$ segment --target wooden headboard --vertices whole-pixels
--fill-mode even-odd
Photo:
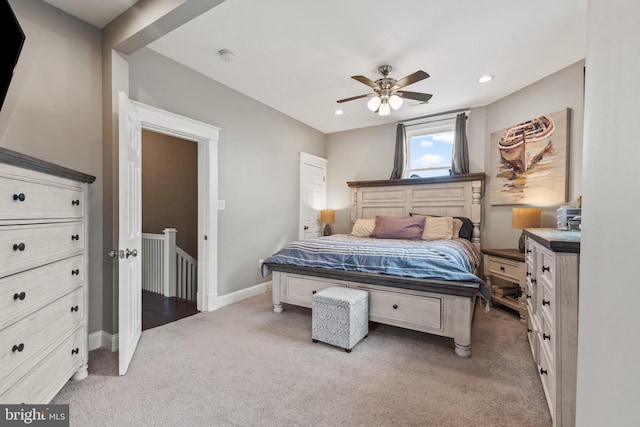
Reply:
[[[441,177],[347,182],[352,192],[351,222],[355,222],[358,218],[373,218],[377,215],[404,216],[414,213],[429,215],[467,217],[472,221],[474,228],[472,240],[477,249],[481,251],[480,227],[482,220],[481,201],[483,194],[484,173],[469,174]]]

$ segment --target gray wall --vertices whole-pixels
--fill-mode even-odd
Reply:
[[[130,76],[130,98],[134,100],[220,127],[218,176],[219,180],[218,198],[226,200],[226,210],[218,212],[218,294],[224,295],[264,281],[258,270],[258,260],[269,256],[286,242],[296,239],[298,235],[299,155],[301,151],[325,158],[325,135],[262,104],[148,49],[142,49],[128,57]]]
[[[583,73],[584,61],[580,61],[489,105],[486,107],[485,158],[484,169],[487,173],[487,190],[491,184],[490,168],[491,148],[489,143],[491,133],[544,114],[552,113],[568,108],[572,109],[569,152],[569,189],[568,200],[576,199],[581,193],[582,168],[583,118]],[[483,248],[501,248],[516,247],[521,230],[511,228],[511,210],[516,205],[502,206],[490,206],[490,197],[485,197],[485,225],[482,231]],[[556,210],[559,205],[543,206],[543,226],[556,228]]]
[[[583,87],[583,60],[489,105],[470,110],[467,132],[469,146],[470,172],[486,172],[487,177],[483,210],[484,222],[481,232],[483,248],[503,248],[516,247],[520,231],[511,228],[511,206],[490,206],[487,190],[490,184],[490,136],[492,132],[546,113],[551,113],[569,107],[572,111],[570,158],[569,201],[580,195],[582,167]],[[345,183],[349,181],[389,178],[392,168],[395,133],[395,124],[327,134],[328,174],[328,207],[336,210],[335,233],[349,232],[351,228],[349,213],[351,198],[349,189]],[[558,205],[543,207],[543,226],[556,227],[555,213]]]
[[[102,324],[102,271],[103,267],[102,244],[102,188],[101,53],[101,35],[98,29],[38,0],[12,0],[10,3],[25,34],[26,38],[9,90],[0,114],[0,145],[7,148],[73,169],[96,176],[96,180],[90,188],[89,240],[90,286],[89,331],[101,330]]]

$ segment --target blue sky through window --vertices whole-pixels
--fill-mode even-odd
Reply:
[[[417,175],[421,177],[426,177],[448,175],[448,170],[451,166],[454,131],[450,131],[417,136],[411,138],[411,152],[409,168],[412,170],[410,175]],[[433,168],[443,168],[445,169],[425,170],[420,171],[417,169],[430,169]]]

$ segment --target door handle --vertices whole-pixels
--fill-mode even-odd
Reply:
[[[111,258],[115,258],[118,257],[119,253],[119,251],[117,250],[111,250],[108,252],[108,256]]]
[[[126,252],[126,258],[130,257],[128,256],[136,257],[137,255],[137,251],[136,249],[130,250],[127,247]]]

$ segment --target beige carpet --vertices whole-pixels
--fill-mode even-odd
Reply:
[[[477,309],[474,322],[472,358],[460,358],[454,354],[452,340],[384,325],[371,323],[369,336],[348,353],[326,344],[311,342],[311,310],[287,305],[283,314],[273,313],[270,293],[251,298],[211,313],[201,313],[161,327],[144,331],[127,376],[117,377],[117,354],[99,350],[90,353],[89,378],[79,382],[70,382],[51,403],[70,403],[71,426],[427,426],[551,426],[551,420],[538,376],[526,341],[526,326],[513,314],[495,306],[489,313]]]

